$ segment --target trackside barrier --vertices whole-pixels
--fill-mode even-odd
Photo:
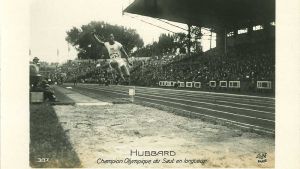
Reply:
[[[183,82],[179,82],[179,87],[185,87],[185,83]]]
[[[257,81],[257,88],[260,89],[272,89],[272,82],[270,81]]]
[[[194,82],[194,87],[197,88],[201,88],[201,82]]]
[[[240,81],[229,81],[229,88],[240,88]]]
[[[223,88],[227,88],[227,81],[220,81],[219,84],[220,87]]]
[[[162,81],[159,81],[159,86],[162,86]]]
[[[193,87],[193,83],[191,82],[186,82],[186,87],[192,88]]]
[[[166,86],[166,85],[165,81],[159,81],[159,86]]]
[[[209,86],[212,87],[216,87],[216,81],[209,81]]]
[[[170,87],[171,85],[172,87],[171,82],[171,81],[166,81],[166,86]]]

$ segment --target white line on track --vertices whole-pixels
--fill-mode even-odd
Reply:
[[[248,124],[226,119],[225,118],[221,118],[217,117],[204,114],[194,112],[182,109],[176,108],[171,108],[174,109],[187,112],[199,115],[201,115],[212,118],[220,120],[225,121],[228,123],[241,127],[249,129],[251,127],[247,127],[250,126],[255,130],[267,133],[274,134],[274,130],[269,129],[259,126]],[[144,101],[145,103],[152,104],[156,105],[165,106],[165,105],[154,103]],[[256,128],[262,128],[260,129],[254,129]],[[260,130],[263,129],[265,130]]]
[[[148,94],[143,94],[139,93],[139,95],[146,95],[155,97],[164,98],[175,100],[190,102],[195,103],[205,104],[209,105],[213,105],[223,107],[237,109],[251,111],[252,111],[268,114],[275,114],[271,112],[257,110],[244,108],[239,107],[229,106],[218,104],[205,102],[195,101],[182,99],[167,97],[160,96]]]
[[[216,96],[211,96],[206,94],[204,95],[190,94],[182,92],[183,93],[177,92],[169,92],[165,94],[170,94],[180,96],[186,96],[191,97],[189,96],[196,98],[200,96],[200,98],[204,98],[205,95],[205,98],[212,99],[220,98],[224,99],[228,99],[233,100],[233,99],[238,100],[242,100],[239,98],[228,97]],[[272,100],[272,102],[268,101],[262,104],[272,104],[270,105],[274,104]],[[261,103],[261,100],[253,100],[251,99],[250,101],[258,102]],[[153,92],[149,90],[148,90],[148,92]],[[166,92],[162,92],[160,93],[164,93]],[[266,107],[268,106],[264,106],[262,107]],[[145,94],[145,91],[141,91],[144,92]],[[247,101],[249,101],[248,98]],[[234,103],[233,101],[232,103]],[[270,106],[269,108],[271,108]]]
[[[241,105],[245,106],[254,107],[265,108],[274,109],[274,107],[264,106],[260,105],[256,105],[243,103],[239,103],[227,101],[221,100],[216,100],[217,102],[228,103],[234,104],[237,105]],[[202,97],[200,98],[196,96],[192,95],[176,94],[170,93],[170,97],[171,95],[174,96],[190,97],[197,99],[199,99],[203,100],[207,99],[214,100],[210,97],[204,98]],[[141,93],[150,93],[155,94],[162,95],[161,93],[151,92],[147,92],[141,91]]]
[[[207,102],[194,101],[192,100],[182,99],[171,97],[165,97],[161,96],[153,95],[143,92],[142,92],[137,94],[142,95],[146,95],[155,97],[164,98],[175,100],[184,101],[195,103],[205,104],[209,105],[213,105],[221,107],[231,108],[234,109],[238,109],[242,110],[251,111],[258,112],[266,114],[274,114],[276,113],[264,111],[252,109],[245,108],[232,106],[228,106],[220,104],[211,103]],[[121,92],[125,93],[127,91],[118,90]],[[160,94],[158,93],[152,93],[155,94]],[[96,88],[92,87],[94,88],[92,89],[98,89]],[[146,94],[141,94],[144,93]]]
[[[195,108],[200,109],[211,111],[217,112],[225,114],[229,114],[230,115],[244,117],[254,119],[265,121],[274,122],[276,121],[262,118],[255,117],[244,115],[237,114],[224,111],[216,110],[208,108],[201,107],[197,106],[188,105],[174,102],[167,101],[156,99],[152,99],[139,96],[134,96],[137,97],[142,98],[150,100],[158,101],[163,102],[180,105],[184,106],[191,107]],[[91,88],[89,89],[93,89],[95,90],[107,92],[107,91],[113,93],[117,94],[124,95],[128,96],[128,94],[123,94],[123,91],[122,93],[109,90],[105,90],[97,88]]]
[[[237,114],[224,111],[216,110],[208,108],[201,107],[197,106],[188,105],[174,102],[161,100],[155,99],[145,98],[147,97],[134,96],[136,97],[152,100],[163,102],[174,104],[176,104],[184,106],[191,107],[195,108],[200,109],[211,111],[220,112],[218,113],[228,114],[230,115],[244,117],[254,119],[262,120],[265,121],[274,122],[276,121],[262,118],[255,117],[244,115]]]

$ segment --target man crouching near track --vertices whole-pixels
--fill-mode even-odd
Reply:
[[[121,79],[126,82],[126,78],[129,85],[130,81],[130,73],[128,68],[126,64],[122,58],[121,57],[122,53],[124,53],[126,58],[127,63],[131,66],[132,65],[129,61],[128,59],[128,55],[124,49],[121,43],[118,42],[114,40],[114,35],[112,34],[110,34],[108,42],[104,42],[99,39],[95,33],[94,31],[93,34],[93,35],[96,40],[102,45],[104,45],[107,49],[109,54],[110,60],[110,62],[109,63],[112,68],[116,70]]]

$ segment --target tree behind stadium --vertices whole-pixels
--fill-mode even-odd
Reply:
[[[176,50],[179,48],[180,53],[184,53],[185,54],[187,52],[186,49],[189,45],[194,49],[193,53],[198,53],[202,52],[201,45],[200,43],[199,45],[198,39],[199,41],[202,37],[201,29],[198,27],[193,27],[192,26],[191,31],[192,35],[190,40],[187,34],[182,32],[177,33],[173,34],[166,34],[164,33],[159,36],[159,38],[158,42],[154,42],[143,47],[135,51],[132,55],[136,57],[145,57],[160,56],[160,57],[167,53],[171,54],[175,54]]]
[[[78,59],[93,59],[108,58],[107,50],[102,46],[92,37],[92,32],[95,32],[103,41],[107,41],[110,33],[114,34],[116,41],[120,42],[126,50],[130,53],[132,49],[136,47],[138,49],[142,47],[144,43],[140,36],[136,32],[134,29],[129,29],[122,26],[113,25],[103,22],[95,22],[93,21],[86,25],[82,25],[80,29],[75,27],[65,33],[67,33],[66,41],[75,47],[78,52]]]

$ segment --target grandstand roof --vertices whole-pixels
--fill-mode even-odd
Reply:
[[[261,24],[265,22],[275,21],[275,0],[136,0],[123,11],[125,12],[157,18],[199,26],[201,26],[215,29],[219,27],[224,27],[228,28],[233,27],[239,27],[246,26],[250,24]]]

